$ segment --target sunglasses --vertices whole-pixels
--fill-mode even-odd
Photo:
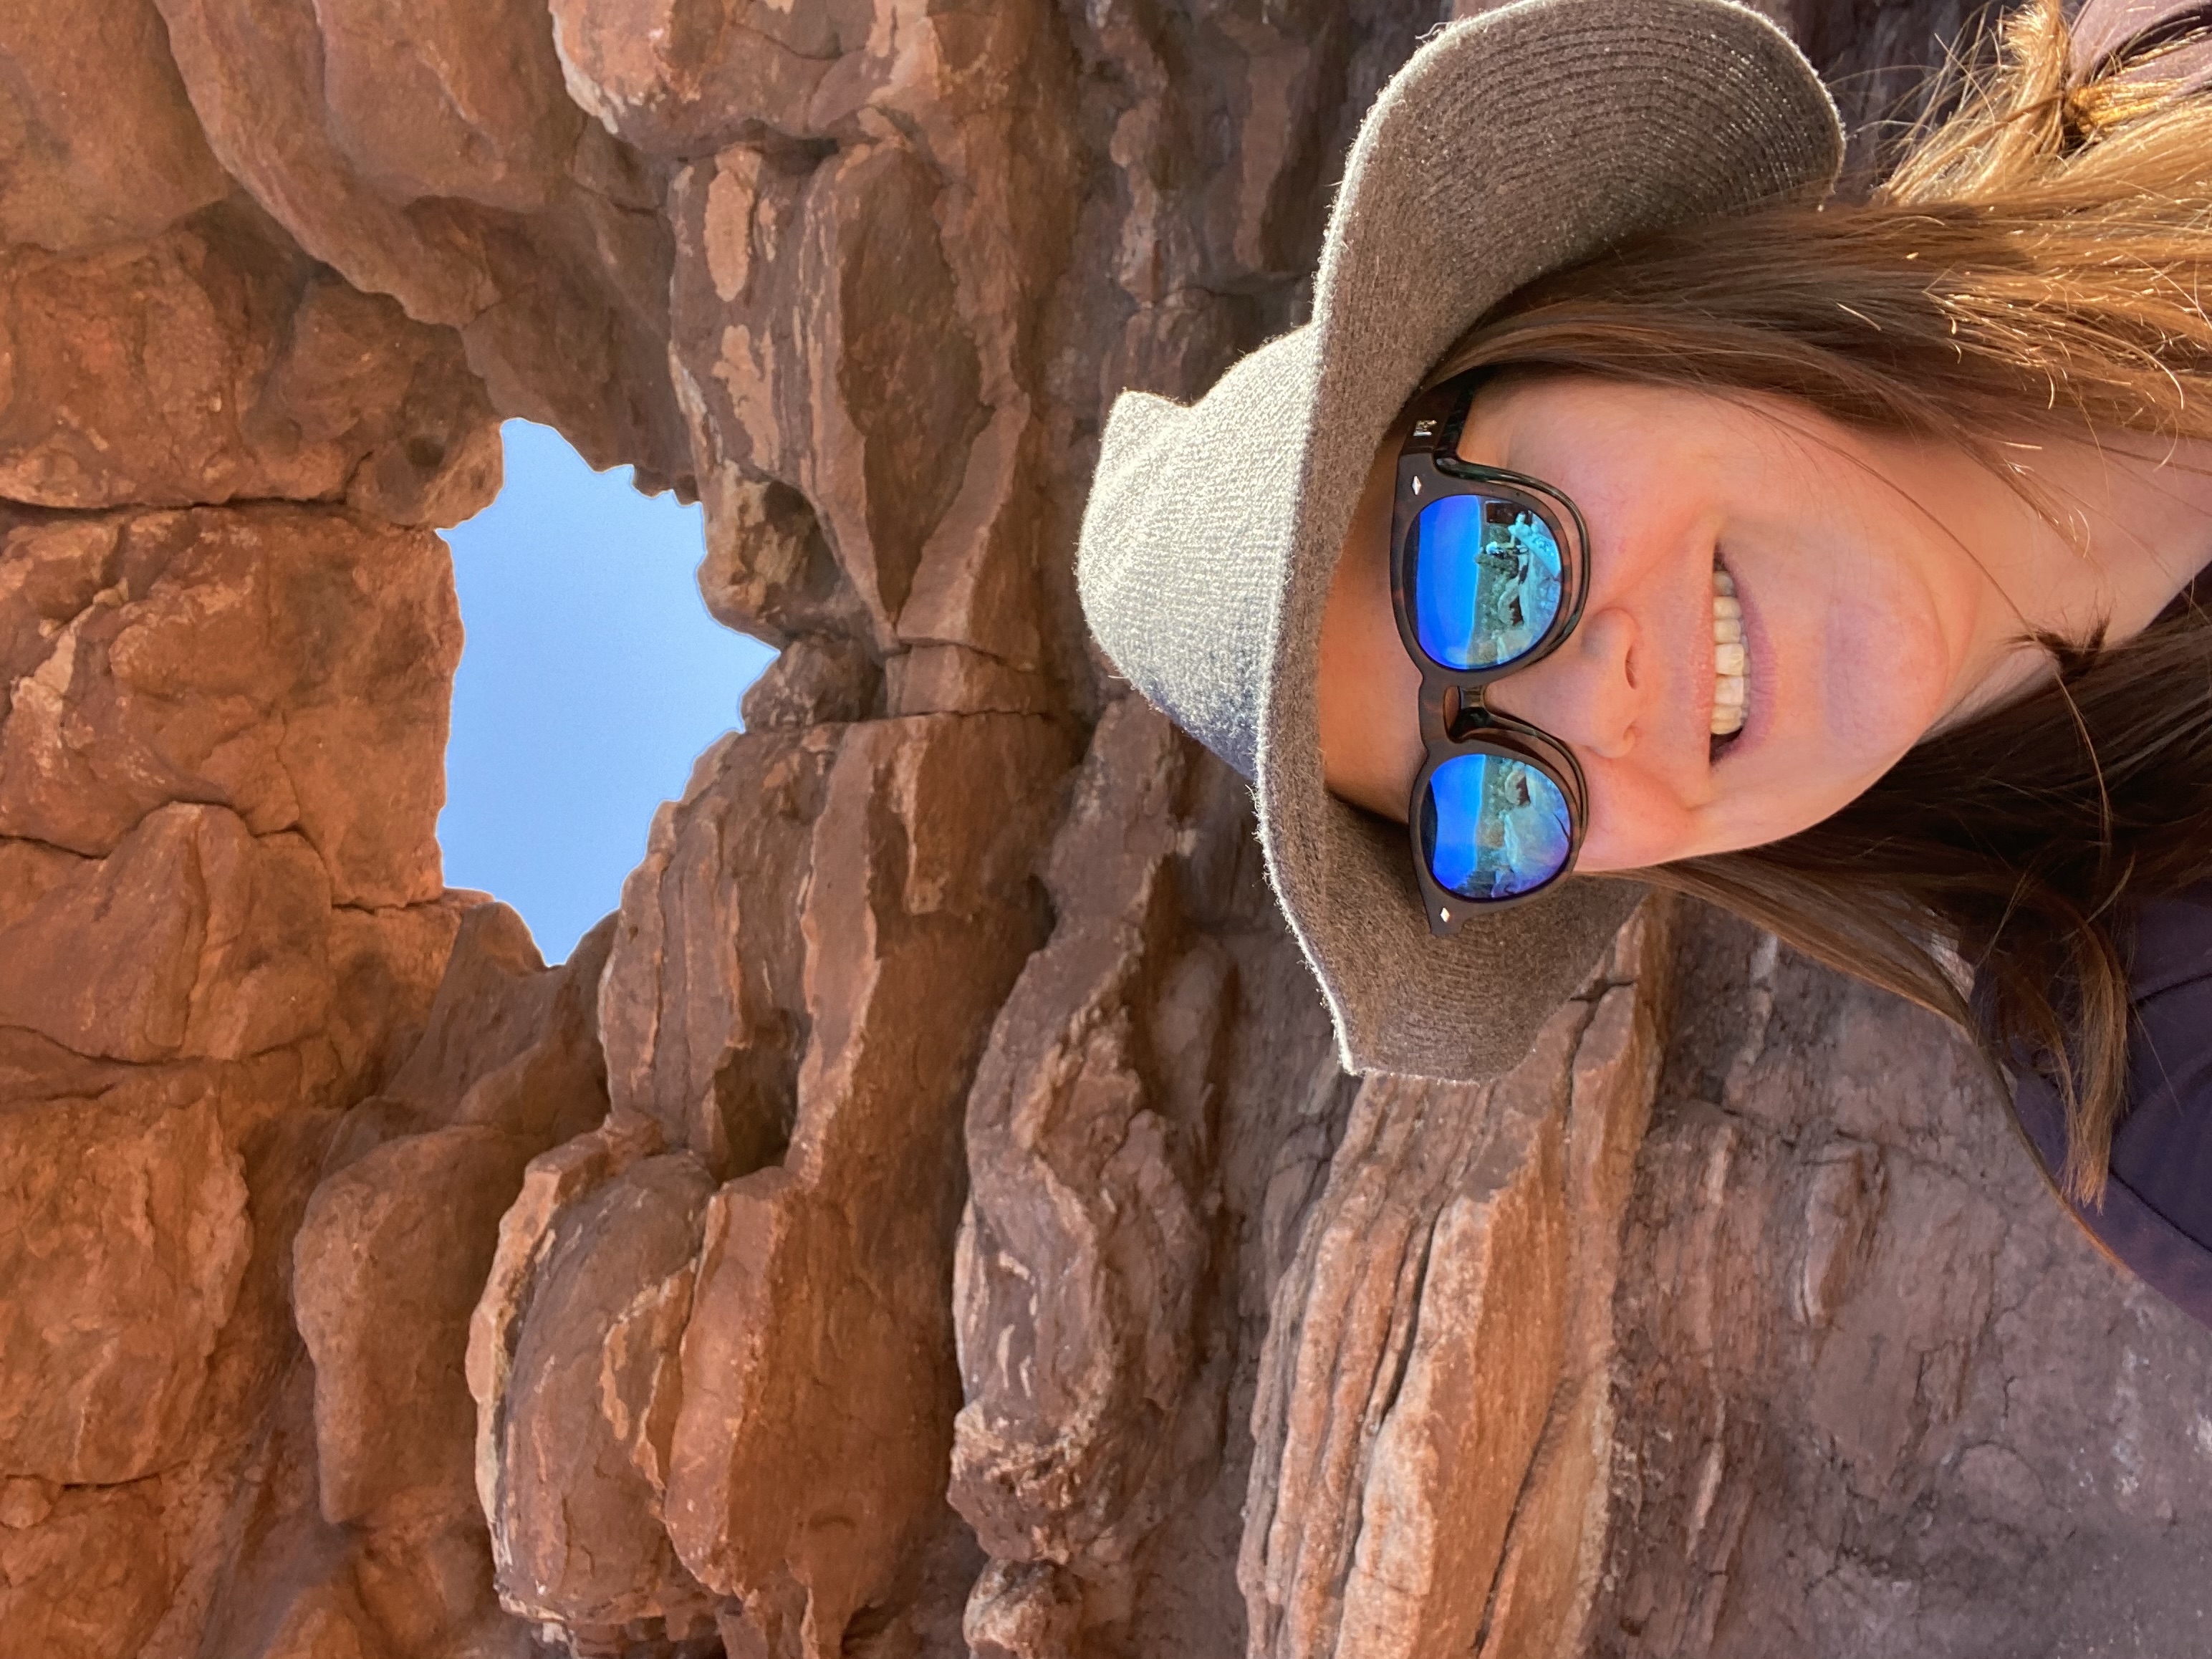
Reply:
[[[1451,935],[1474,909],[1493,910],[1541,894],[1571,871],[1586,828],[1587,785],[1577,760],[1560,741],[1486,704],[1487,686],[1556,651],[1579,623],[1589,582],[1588,540],[1579,513],[1566,495],[1534,478],[1461,460],[1455,452],[1480,376],[1479,372],[1448,380],[1413,401],[1411,429],[1399,453],[1391,543],[1391,584],[1395,616],[1404,645],[1422,674],[1419,713],[1425,753],[1407,811],[1416,869],[1432,933]]]

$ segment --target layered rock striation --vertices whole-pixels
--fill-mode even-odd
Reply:
[[[0,23],[0,1655],[52,1659],[1215,1656],[1954,1655],[2193,1651],[2212,1593],[2212,1424],[2197,1407],[2212,1340],[2105,1263],[2049,1200],[1971,1056],[1938,1026],[1691,906],[1648,904],[1512,1074],[1474,1088],[1339,1073],[1321,1005],[1268,897],[1243,785],[1116,683],[1084,642],[1068,562],[1103,411],[1123,386],[1193,397],[1237,354],[1298,319],[1331,187],[1362,109],[1440,15],[1432,0],[1209,3],[746,0],[117,0],[95,20],[46,3]],[[617,911],[550,969],[511,911],[441,883],[434,833],[459,620],[440,539],[498,489],[497,417],[520,415],[706,504],[708,605],[782,653],[653,830]],[[1803,4],[1789,21],[1870,118],[1957,21],[1941,7]]]

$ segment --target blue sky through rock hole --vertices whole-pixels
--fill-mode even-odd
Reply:
[[[515,419],[504,423],[505,485],[490,507],[445,535],[452,549],[466,641],[455,682],[445,809],[438,824],[448,886],[485,889],[520,912],[549,963],[565,959],[580,935],[618,903],[622,880],[641,858],[655,806],[681,793],[698,752],[738,722],[738,700],[774,656],[769,647],[715,623],[698,595],[694,573],[704,550],[701,509],[635,492],[627,467],[598,474],[552,429]]]

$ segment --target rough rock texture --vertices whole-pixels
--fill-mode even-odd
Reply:
[[[172,0],[159,9],[176,68],[216,161],[307,254],[364,293],[391,296],[416,322],[457,331],[469,362],[502,410],[560,426],[596,465],[633,459],[658,478],[688,479],[690,465],[665,373],[669,228],[660,213],[665,171],[589,120],[568,96],[543,8],[526,0],[483,4],[391,3],[386,0]]]
[[[2052,1200],[1965,1048],[1927,1016],[1814,969],[1740,924],[1701,914],[1680,932],[1674,983],[1681,1014],[1639,1162],[1616,1317],[1625,1366],[1617,1399],[1617,1518],[1606,1549],[1607,1592],[1595,1653],[2078,1654],[2191,1651],[2212,1604],[2203,1566],[2212,1535],[2212,1426],[2203,1401],[2212,1340],[2051,1217]]]
[[[3,1659],[522,1659],[532,1653],[769,1659],[1631,1656],[2176,1655],[2202,1649],[2212,1550],[2211,1337],[2121,1278],[2050,1202],[1966,1050],[1935,1025],[1691,906],[1647,905],[1515,1073],[1479,1088],[1346,1077],[1258,865],[1245,787],[1102,672],[1077,626],[1067,560],[1106,404],[1124,386],[1186,396],[1301,312],[1330,188],[1361,109],[1441,14],[1434,0],[1006,0],[957,9],[915,0],[161,0],[83,9],[43,0],[0,17],[0,1647]],[[783,650],[652,833],[617,912],[550,969],[511,912],[441,884],[434,835],[458,617],[438,528],[490,498],[501,415],[528,415],[706,503],[708,605]],[[1958,15],[1945,3],[1795,0],[1773,10],[1837,74],[1865,158]]]

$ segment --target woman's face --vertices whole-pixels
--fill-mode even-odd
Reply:
[[[1709,395],[1565,374],[1492,381],[1475,399],[1457,453],[1464,459],[1533,475],[1562,490],[1580,507],[1590,538],[1591,584],[1580,626],[1545,660],[1492,685],[1490,704],[1565,740],[1583,766],[1590,794],[1582,868],[1619,871],[1765,842],[1808,827],[1857,796],[1938,722],[2017,685],[2021,616],[2002,587],[2009,549],[2021,538],[2055,534],[1984,468],[1954,448],[1858,434],[1785,399]],[[1422,756],[1415,710],[1419,677],[1399,640],[1389,593],[1388,541],[1399,432],[1379,453],[1334,585],[1323,631],[1320,694],[1323,760],[1333,792],[1401,819]],[[1733,579],[1747,658],[1741,731],[1716,739],[1716,568]]]

